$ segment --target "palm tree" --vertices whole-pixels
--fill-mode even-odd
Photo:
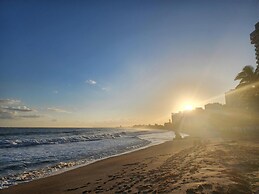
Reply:
[[[258,64],[255,70],[255,71],[258,75],[259,77],[259,64]]]
[[[258,109],[259,101],[259,67],[258,65],[255,71],[253,66],[245,66],[240,73],[239,72],[234,81],[239,80],[240,80],[239,84],[236,87],[236,89],[240,89],[240,98],[243,99],[243,103],[244,102],[246,107],[251,107],[248,109]]]
[[[237,77],[236,75],[235,81],[238,80],[240,80],[240,83],[235,87],[238,88],[249,85],[251,85],[251,87],[255,87],[255,82],[259,81],[259,68],[257,67],[255,71],[254,68],[255,67],[249,66],[245,66],[240,73],[238,73]]]

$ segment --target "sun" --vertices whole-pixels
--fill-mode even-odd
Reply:
[[[179,105],[178,110],[181,111],[190,111],[195,110],[195,109],[199,103],[198,102],[196,99],[184,99],[179,101]]]
[[[184,104],[184,110],[190,111],[194,109],[194,106],[190,104],[186,104],[185,106]]]

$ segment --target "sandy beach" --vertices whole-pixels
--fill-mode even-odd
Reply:
[[[259,0],[178,0],[78,0],[0,0],[0,170],[0,194],[169,194],[259,194]]]
[[[183,140],[175,140],[123,155],[107,159],[57,175],[14,186],[0,191],[0,193],[10,194],[13,193],[35,194],[40,193],[64,193],[68,194],[81,193],[161,193],[211,193],[215,194],[226,193],[259,193],[259,141],[233,140],[212,139],[203,140],[196,138],[187,138]]]

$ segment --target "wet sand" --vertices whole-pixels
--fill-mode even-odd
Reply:
[[[81,194],[88,193],[185,193],[189,194],[196,193],[211,193],[215,194],[230,193],[259,193],[259,140],[248,141],[226,140],[212,138],[204,140],[196,138],[187,138],[183,140],[175,140],[123,155],[107,159],[57,175],[14,186],[0,191],[0,193],[6,193],[32,194],[43,193],[64,193],[68,194],[81,193]]]

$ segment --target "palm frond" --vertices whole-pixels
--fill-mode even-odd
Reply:
[[[239,80],[244,78],[248,75],[243,71],[239,73],[238,74],[235,78],[235,82],[237,80]]]

